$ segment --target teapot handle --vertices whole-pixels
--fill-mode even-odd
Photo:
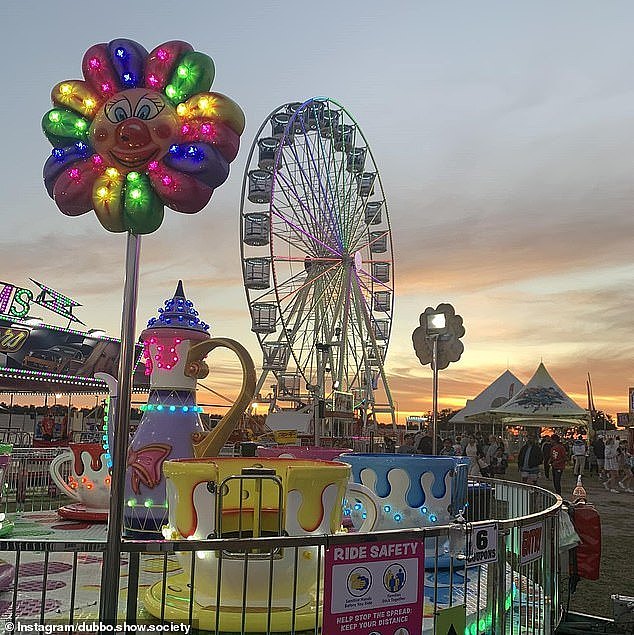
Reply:
[[[237,341],[227,338],[212,338],[193,345],[188,352],[184,374],[200,380],[209,374],[209,368],[203,359],[215,348],[226,348],[234,352],[240,360],[242,368],[242,384],[240,392],[234,404],[218,423],[213,430],[203,435],[195,432],[196,436],[192,441],[193,451],[196,458],[218,456],[222,448],[239,422],[245,410],[252,401],[256,387],[256,377],[254,363],[248,351]]]

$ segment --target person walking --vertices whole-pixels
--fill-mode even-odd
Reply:
[[[574,475],[577,476],[583,475],[586,459],[587,447],[582,435],[581,434],[573,441],[572,448],[572,455],[574,466]]]
[[[605,478],[605,468],[604,464],[605,460],[605,444],[602,435],[597,435],[592,445],[597,461],[599,478]]]
[[[618,480],[618,448],[616,443],[614,437],[608,437],[605,443],[605,459],[604,466],[605,470],[608,475],[608,479],[604,483],[604,487],[609,491],[613,493],[620,493],[617,488]]]
[[[489,436],[489,444],[486,450],[485,455],[485,460],[490,466],[493,461],[493,459],[497,451],[498,447],[498,438],[493,434]]]
[[[464,455],[470,459],[469,470],[469,476],[481,476],[479,458],[480,452],[474,435],[470,435],[466,447],[465,445]]]
[[[553,476],[553,483],[555,491],[557,494],[561,495],[561,479],[566,465],[567,453],[565,448],[562,444],[559,435],[554,434],[552,437],[553,444],[551,450],[551,464]]]
[[[544,468],[544,474],[547,479],[550,478],[550,470],[551,452],[552,444],[551,437],[547,435],[542,441],[541,445],[542,453],[544,458],[543,462]]]
[[[531,436],[527,438],[526,442],[522,447],[518,455],[518,465],[523,483],[536,484],[539,476],[539,469],[543,461],[543,457],[541,449],[538,444],[536,438]]]

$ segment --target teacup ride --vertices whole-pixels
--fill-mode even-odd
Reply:
[[[255,457],[251,458],[213,458],[166,461],[164,467],[168,500],[169,521],[164,530],[165,538],[173,540],[217,538],[243,538],[267,536],[311,536],[336,533],[340,528],[342,503],[347,496],[362,500],[369,511],[361,530],[373,529],[379,510],[373,505],[374,497],[350,481],[350,467],[343,463],[300,459]],[[268,552],[249,550],[247,570],[245,552],[201,551],[195,554],[192,608],[190,602],[192,553],[179,552],[178,557],[184,572],[154,585],[146,592],[144,603],[150,614],[174,620],[187,620],[191,614],[202,630],[219,630],[223,632],[269,632],[314,629],[320,613],[317,606],[317,587],[320,571],[319,546],[308,546]]]
[[[379,516],[375,524],[375,530],[388,530],[451,525],[467,505],[469,459],[465,457],[449,457],[395,454],[359,454],[341,455],[337,460],[347,463],[352,467],[351,477],[355,483],[371,491],[379,508]],[[466,566],[464,554],[453,553],[449,541],[432,538],[425,540],[424,614],[423,634],[434,633],[434,611],[463,602],[467,607],[467,623],[470,629],[479,615],[479,623],[471,632],[485,632],[491,617],[486,615],[486,590],[487,565]],[[344,501],[344,516],[351,519],[353,526],[358,526],[366,512],[363,501],[358,498]],[[506,608],[511,607],[512,591],[510,583],[507,589]]]
[[[109,511],[111,476],[106,458],[106,451],[100,443],[70,443],[68,451],[53,458],[49,467],[50,476],[57,487],[74,501],[59,508],[57,512],[60,517],[65,519],[92,522],[107,522]],[[63,466],[67,462],[71,464],[67,482],[63,476]]]

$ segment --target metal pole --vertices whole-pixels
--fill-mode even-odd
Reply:
[[[114,444],[108,531],[106,550],[104,554],[100,600],[100,621],[105,624],[116,625],[120,577],[121,533],[123,514],[124,491],[132,385],[132,371],[134,359],[140,240],[139,236],[128,232],[121,332],[121,344],[118,381],[119,389],[116,420],[117,429],[114,435]]]
[[[433,374],[432,417],[432,451],[435,456],[437,453],[437,412],[438,390],[438,371],[437,367],[438,347],[438,337],[437,335],[433,337],[433,347],[432,364]]]

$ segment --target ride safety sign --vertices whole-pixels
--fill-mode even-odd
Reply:
[[[325,565],[323,631],[329,635],[344,635],[350,633],[357,635],[395,635],[420,633],[422,629],[424,566],[424,541],[391,541],[375,543],[333,546],[326,550]]]

